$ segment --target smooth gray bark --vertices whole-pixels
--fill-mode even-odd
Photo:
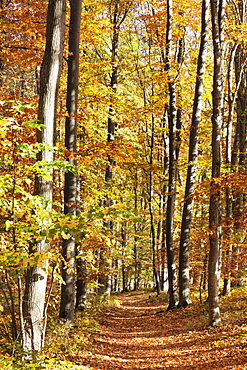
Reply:
[[[137,235],[140,228],[140,224],[135,223],[134,226],[134,243],[133,247],[134,267],[134,289],[135,291],[139,289],[140,287],[140,279],[141,263],[139,257],[139,246],[138,237]],[[138,170],[136,170],[135,173],[134,198],[134,208],[137,215],[138,213]]]
[[[198,155],[198,136],[199,126],[201,118],[202,100],[204,88],[204,78],[206,59],[208,36],[209,28],[210,0],[203,0],[202,6],[201,39],[197,68],[197,73],[195,91],[193,109],[190,131],[188,165],[183,209],[181,230],[180,243],[179,266],[179,305],[184,307],[191,303],[190,294],[189,260],[190,237],[190,233],[193,209],[193,193],[196,180],[196,171]]]
[[[122,242],[121,240],[122,250],[122,257],[123,255],[122,262],[122,292],[126,292],[128,289],[127,281],[128,275],[127,277],[127,272],[124,259],[125,259],[127,243],[127,234],[126,229],[127,223],[125,222],[123,222],[121,228],[121,234]]]
[[[149,163],[151,169],[149,173],[148,194],[149,213],[150,215],[150,231],[152,250],[153,275],[155,284],[155,288],[157,292],[158,296],[161,293],[160,282],[159,274],[157,266],[157,244],[155,232],[155,223],[153,205],[153,191],[154,193],[153,184],[153,172],[152,168],[153,164],[154,148],[154,115],[152,115],[151,132],[150,153]]]
[[[169,98],[168,117],[169,139],[169,164],[168,187],[167,207],[166,218],[166,237],[167,259],[168,272],[169,290],[169,302],[168,309],[171,309],[177,306],[178,302],[177,283],[175,259],[174,254],[173,229],[175,207],[176,189],[176,121],[177,117],[176,100],[176,85],[172,75],[170,75],[171,69],[171,52],[173,7],[172,0],[167,0],[167,18],[166,51],[166,69],[168,73]]]
[[[216,325],[221,321],[220,314],[218,294],[219,290],[220,268],[220,191],[218,188],[216,179],[220,177],[221,173],[221,147],[223,104],[223,72],[224,42],[223,38],[224,34],[224,16],[225,0],[211,0],[211,10],[212,30],[214,53],[214,66],[213,87],[212,98],[213,102],[212,123],[212,174],[209,216],[210,238],[210,246],[208,268],[208,286],[209,308],[209,325]]]
[[[230,53],[230,57],[228,67],[227,82],[228,80],[228,118],[227,123],[226,144],[226,148],[225,159],[226,165],[229,171],[231,170],[232,142],[232,134],[234,114],[235,107],[237,95],[238,87],[234,91],[233,86],[234,67],[234,63],[237,47],[237,43],[235,43]],[[232,233],[232,229],[229,221],[227,221],[228,227],[225,233],[225,237],[228,242],[227,250],[225,251],[225,255],[224,262],[225,260],[224,269],[224,282],[222,294],[226,295],[230,294],[231,282],[230,278],[231,272],[232,245],[231,243]],[[232,193],[231,189],[227,188],[226,191],[226,214],[227,220],[230,220],[232,216]]]
[[[65,146],[68,152],[68,160],[72,165],[76,166],[77,136],[77,118],[78,92],[79,64],[80,23],[81,19],[82,0],[70,0],[70,17],[69,40],[68,74],[67,85],[67,93],[66,104],[68,115],[66,118],[65,133]],[[62,272],[62,277],[65,284],[62,284],[60,311],[60,317],[65,319],[67,321],[73,321],[75,306],[75,258],[76,246],[74,237],[71,232],[71,238],[63,240],[63,255],[66,265],[63,265]],[[68,214],[77,215],[78,190],[77,177],[76,172],[70,171],[65,173],[64,200],[64,213]]]
[[[236,104],[237,118],[236,129],[233,152],[232,155],[232,169],[236,172],[241,172],[246,170],[246,139],[247,99],[246,95],[247,91],[246,57],[244,47],[243,45],[239,44],[236,51],[235,60],[235,79],[238,87],[237,94]],[[240,246],[244,238],[241,225],[243,216],[243,208],[245,201],[245,196],[242,191],[238,191],[232,198],[232,212],[235,219],[234,229],[236,237],[235,242],[232,247],[233,258],[232,269],[233,267],[231,285],[234,286],[241,286],[243,283],[243,270],[242,272],[243,266],[241,262],[241,248]],[[239,6],[239,12],[244,14],[243,11],[243,5],[240,1]],[[245,18],[243,16],[242,23]]]
[[[41,71],[40,86],[40,94],[38,114],[38,122],[44,125],[43,129],[37,132],[37,136],[38,142],[47,144],[52,148],[54,145],[54,140],[55,122],[57,99],[63,54],[64,33],[65,25],[65,0],[50,0],[48,5],[46,45]],[[34,245],[30,246],[30,253],[39,252],[44,254],[43,267],[34,266],[27,270],[26,281],[23,304],[23,318],[24,328],[22,342],[25,351],[39,351],[43,348],[46,326],[46,317],[44,317],[44,310],[47,278],[48,260],[45,255],[49,247],[46,241],[44,240]],[[50,169],[50,179],[46,180],[41,177],[36,177],[35,182],[35,194],[49,201],[46,209],[51,209],[52,196],[53,192],[53,171]],[[53,161],[53,152],[50,150],[45,150],[38,154],[38,160],[43,160],[47,163]]]

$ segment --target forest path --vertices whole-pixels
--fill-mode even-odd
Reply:
[[[156,298],[152,298],[147,294],[137,294],[135,295],[119,295],[115,297],[120,301],[121,306],[103,314],[100,319],[100,328],[94,336],[91,354],[82,360],[81,364],[86,365],[88,369],[108,370],[167,369],[189,370],[212,369],[247,369],[246,345],[244,349],[237,345],[232,338],[227,339],[227,332],[224,328],[196,329],[190,327],[195,319],[184,310],[178,310],[166,313],[166,306]]]

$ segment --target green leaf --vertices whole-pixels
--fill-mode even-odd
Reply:
[[[29,121],[23,122],[23,125],[25,125],[31,128],[35,128],[41,131],[42,128],[45,128],[45,125],[37,122],[39,121],[37,120],[31,120]]]

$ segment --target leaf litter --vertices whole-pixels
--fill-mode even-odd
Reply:
[[[207,327],[207,315],[206,308],[202,305],[189,306],[185,309],[178,309],[167,312],[165,304],[161,298],[146,294],[128,294],[115,296],[122,304],[108,312],[101,313],[99,319],[100,327],[94,335],[90,352],[75,361],[80,365],[93,370],[135,370],[140,369],[151,370],[155,369],[186,370],[211,370],[225,369],[230,370],[247,369],[247,324],[246,319],[236,323],[224,323],[217,327]]]

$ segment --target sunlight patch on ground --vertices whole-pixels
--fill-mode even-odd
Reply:
[[[157,302],[149,302],[146,297],[138,301],[132,297],[132,301],[127,299],[121,301],[122,306],[102,316],[101,330],[95,338],[94,343],[95,351],[88,364],[92,370],[156,370],[160,369],[175,370],[215,370],[221,369],[228,370],[247,369],[247,367],[238,365],[244,362],[246,352],[241,341],[243,337],[239,338],[239,326],[235,333],[232,327],[230,338],[228,328],[211,329],[204,326],[202,331],[201,325],[197,325],[198,331],[193,328],[194,311],[190,318],[181,310],[166,314],[164,304],[155,307],[146,306]],[[242,329],[244,335],[247,330]]]
[[[144,315],[140,315],[138,316],[132,315],[132,317],[130,318],[128,318],[121,316],[116,317],[112,315],[111,318],[111,320],[113,320],[117,322],[118,321],[131,321],[140,320],[144,317],[150,316],[152,315],[148,315],[142,314]]]
[[[194,348],[180,350],[170,349],[171,348],[162,349],[158,348],[155,350],[151,349],[150,342],[148,347],[144,349],[139,349],[137,356],[132,352],[128,353],[127,351],[125,358],[121,357],[121,352],[116,352],[115,355],[100,355],[99,358],[101,358],[103,362],[113,366],[121,366],[121,369],[136,369],[136,365],[140,369],[161,369],[159,368],[168,369],[171,365],[171,367],[178,364],[178,359],[181,366],[186,366],[191,365],[195,366],[198,362],[199,364],[203,358],[206,366],[211,363],[215,359],[211,358],[212,354],[209,350],[209,348],[202,348],[198,351],[198,347]],[[200,353],[200,358],[191,356]],[[205,369],[213,368],[211,367],[205,367]]]
[[[145,337],[145,336],[150,338],[151,337],[156,337],[156,333],[158,333],[154,330],[145,330],[147,331],[139,330],[134,330],[136,331],[126,332],[124,333],[125,339],[126,341],[126,337],[134,337],[139,336],[141,335]],[[109,338],[112,336],[117,337],[115,336],[123,337],[123,331],[113,331],[112,327],[111,329],[107,330],[107,329],[104,330],[104,334],[108,336]],[[135,329],[134,326],[133,329]]]
[[[129,310],[133,311],[132,310],[142,311],[145,310],[149,311],[153,310],[156,311],[161,310],[165,310],[165,306],[163,305],[159,306],[154,306],[156,307],[148,306],[121,306],[121,309],[125,311]]]

